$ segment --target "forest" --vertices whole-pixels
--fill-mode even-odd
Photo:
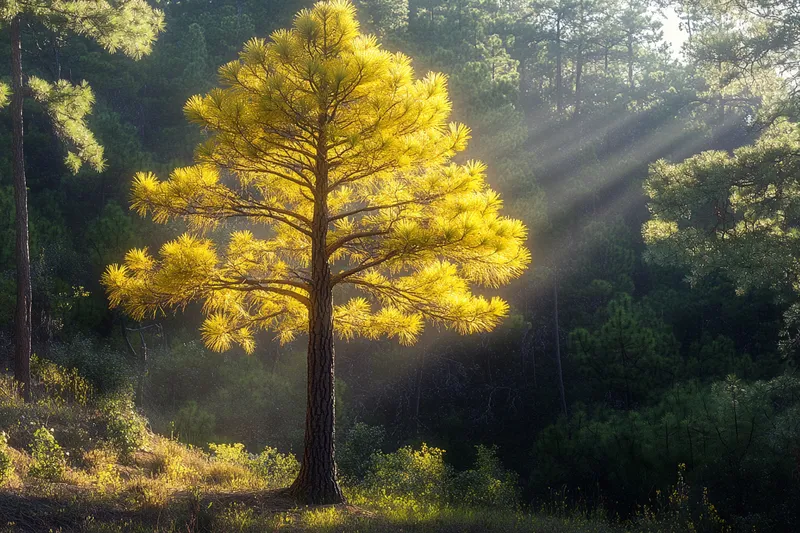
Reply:
[[[24,0],[0,0],[0,284],[0,532],[402,531],[407,532],[768,532],[800,530],[800,43],[800,3],[791,0]]]

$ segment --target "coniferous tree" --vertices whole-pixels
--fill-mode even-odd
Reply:
[[[482,163],[455,164],[450,159],[465,148],[470,131],[461,124],[446,124],[451,110],[444,76],[434,73],[416,81],[408,57],[382,50],[373,37],[361,35],[350,2],[321,2],[297,15],[292,29],[275,31],[270,40],[249,40],[239,59],[219,70],[224,88],[190,99],[185,108],[189,119],[211,132],[209,140],[198,149],[196,165],[175,170],[168,181],[160,182],[151,174],[139,174],[134,185],[134,208],[160,222],[182,217],[197,231],[241,218],[269,227],[264,239],[249,231],[233,231],[224,251],[194,230],[163,246],[157,259],[144,250],[130,250],[123,265],[111,265],[103,278],[112,306],[120,306],[136,319],[201,300],[207,317],[201,330],[206,343],[215,350],[226,350],[236,343],[252,353],[257,330],[273,330],[283,342],[308,333],[306,433],[302,467],[291,491],[298,500],[314,504],[342,502],[334,459],[334,336],[392,337],[407,345],[416,341],[425,320],[466,333],[492,330],[509,309],[502,299],[473,295],[471,284],[497,287],[520,275],[531,259],[524,245],[527,229],[518,221],[500,216],[500,197],[486,185]],[[335,296],[350,298],[335,306]],[[362,298],[345,289],[363,292]]]
[[[655,390],[671,383],[674,379],[665,379],[673,375],[678,363],[674,337],[648,325],[628,294],[621,294],[607,305],[607,321],[594,331],[579,328],[571,332],[569,341],[571,353],[581,368],[594,382],[601,397],[626,409],[631,409],[639,405]]]
[[[24,398],[30,399],[30,368],[32,316],[32,296],[29,240],[27,187],[25,174],[23,108],[25,97],[31,97],[43,105],[51,119],[56,133],[68,147],[66,164],[75,173],[84,162],[100,171],[105,165],[102,149],[87,126],[85,119],[94,101],[93,93],[85,81],[75,85],[60,79],[52,83],[34,76],[26,77],[23,73],[21,28],[23,21],[30,21],[60,32],[70,31],[91,38],[111,52],[118,50],[134,58],[139,58],[148,53],[157,35],[163,29],[163,13],[152,8],[143,0],[127,0],[115,2],[104,0],[89,2],[78,0],[33,0],[29,1],[7,1],[0,4],[0,27],[9,27],[11,42],[11,80],[12,154],[16,217],[16,268],[17,298],[15,318],[14,348],[15,378],[21,385]],[[3,84],[0,88],[0,106],[6,99],[9,88]]]

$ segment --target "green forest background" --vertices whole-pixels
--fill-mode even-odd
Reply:
[[[503,466],[517,474],[524,502],[567,501],[625,517],[675,483],[679,470],[696,490],[706,487],[720,513],[740,526],[784,527],[798,521],[800,494],[800,382],[795,374],[800,326],[796,274],[800,157],[794,79],[799,6],[792,3],[618,0],[362,0],[357,4],[364,28],[380,36],[385,47],[411,55],[417,70],[448,73],[456,118],[474,130],[467,156],[488,163],[488,181],[504,196],[507,213],[528,224],[534,261],[529,273],[500,292],[512,305],[511,317],[494,333],[467,337],[429,330],[413,348],[386,342],[338,342],[337,415],[343,475],[360,476],[359,465],[375,451],[425,443],[446,450],[445,461],[462,470],[476,461],[476,445],[494,446]],[[240,442],[254,450],[270,445],[285,453],[301,451],[305,397],[305,361],[303,341],[282,346],[265,336],[255,354],[209,352],[198,338],[199,309],[138,324],[109,309],[99,280],[104,268],[133,247],[156,247],[178,231],[179,224],[158,226],[128,211],[129,189],[135,171],[163,174],[188,163],[204,133],[186,122],[181,109],[188,98],[216,86],[216,67],[236,58],[243,42],[289,25],[294,14],[311,2],[275,0],[161,0],[167,24],[151,55],[138,62],[107,53],[91,41],[34,25],[23,28],[27,73],[49,79],[90,80],[97,101],[88,123],[105,149],[106,170],[70,172],[45,112],[29,105],[25,116],[33,266],[34,350],[37,356],[78,370],[102,392],[130,389],[155,430],[201,447],[210,442]],[[14,299],[14,218],[10,150],[0,154],[0,363],[11,366]],[[675,11],[688,38],[681,52],[670,48],[661,31],[663,7]],[[731,187],[750,186],[751,202],[729,206]],[[0,113],[0,146],[11,146],[10,118]],[[737,223],[709,241],[728,211]],[[680,221],[672,234],[651,221],[670,218]],[[8,35],[0,34],[0,57],[9,57]]]

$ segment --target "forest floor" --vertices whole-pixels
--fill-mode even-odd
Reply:
[[[423,518],[409,516],[402,518],[384,516],[351,506],[339,506],[300,509],[273,493],[259,494],[209,494],[195,498],[189,495],[177,495],[166,505],[132,510],[114,502],[101,503],[63,489],[58,496],[36,497],[6,492],[0,493],[0,513],[6,524],[0,531],[109,533],[114,532],[198,532],[265,532],[269,531],[306,532],[446,532],[498,532],[565,533],[618,531],[601,522],[537,517],[505,512],[483,512],[471,510],[451,510]]]
[[[50,484],[46,495],[37,492],[9,490],[0,492],[0,532],[58,532],[107,533],[184,532],[188,533],[215,532],[385,532],[389,533],[436,532],[452,533],[461,532],[577,533],[631,531],[627,529],[613,527],[603,522],[578,517],[568,518],[537,516],[525,513],[468,509],[443,509],[436,512],[388,514],[347,505],[314,507],[298,507],[279,490],[252,492],[174,492],[162,504],[141,506],[119,497],[103,498],[74,486],[63,484]]]
[[[565,508],[556,515],[521,511],[462,508],[434,504],[410,497],[387,504],[353,493],[357,505],[298,507],[284,492],[296,472],[297,460],[269,448],[259,455],[247,454],[241,445],[212,446],[213,454],[148,431],[146,421],[136,413],[129,399],[108,401],[95,398],[77,375],[52,366],[41,369],[44,384],[36,392],[36,401],[24,404],[16,393],[11,378],[0,373],[0,532],[168,533],[299,531],[316,532],[435,532],[606,533],[628,531],[676,532],[685,530],[654,522],[634,527],[620,526]]]

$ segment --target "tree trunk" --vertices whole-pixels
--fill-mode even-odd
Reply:
[[[21,57],[20,15],[16,15],[11,24],[11,50],[12,98],[11,106],[12,124],[12,158],[16,219],[16,268],[17,296],[15,320],[15,378],[21,387],[23,398],[28,402],[31,398],[31,383],[30,368],[32,317],[32,290],[31,285],[27,189],[24,163],[23,122],[23,113],[24,91]]]
[[[560,344],[560,329],[559,325],[558,296],[558,280],[557,269],[554,273],[554,325],[555,335],[556,361],[559,383],[559,388],[560,398],[563,415],[566,417],[568,413],[566,404],[561,355]]]
[[[581,99],[582,97],[581,92],[582,88],[581,84],[582,78],[583,62],[582,51],[579,50],[576,64],[575,85],[575,101],[573,114],[573,118],[578,118],[581,110]]]
[[[559,13],[557,18],[556,27],[556,98],[557,112],[559,116],[562,114],[563,108],[563,101],[562,60],[562,28],[561,13]]]
[[[328,171],[324,133],[320,137],[317,158],[315,204],[312,225],[311,287],[309,317],[309,333],[307,363],[307,409],[303,458],[301,468],[297,478],[290,488],[290,495],[300,503],[313,505],[336,504],[345,500],[338,484],[335,461],[335,403],[332,289],[331,273],[326,250],[328,219],[327,196],[327,181]],[[320,117],[320,130],[324,131],[324,117]]]
[[[627,39],[628,67],[628,75],[629,97],[633,99],[634,85],[634,78],[633,74],[634,60],[633,37],[631,33],[629,33]]]
[[[417,438],[419,438],[421,434],[420,414],[421,390],[423,371],[425,360],[425,351],[421,349],[418,363],[416,385],[415,411],[416,433]]]
[[[573,118],[578,118],[580,113],[581,99],[581,92],[582,88],[581,84],[584,59],[583,49],[585,40],[585,17],[583,0],[580,1],[579,15],[578,45],[576,53],[575,82],[575,101],[573,114]]]

